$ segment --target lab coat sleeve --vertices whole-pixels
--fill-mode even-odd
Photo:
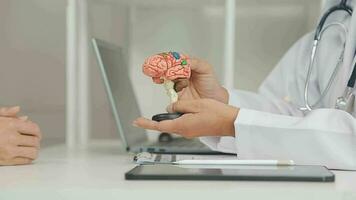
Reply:
[[[304,117],[298,117],[282,115],[247,109],[241,109],[235,123],[237,154],[240,159],[292,159],[298,164],[311,164],[324,165],[330,168],[343,169],[356,169],[356,121],[354,117],[346,112],[334,109],[318,109],[313,111]]]
[[[277,114],[277,108],[273,106],[273,101],[269,101],[261,95],[242,91],[230,91],[230,97],[229,104],[242,107],[234,124],[235,128],[236,137],[202,137],[200,140],[214,150],[229,153],[237,153],[238,159],[293,159],[297,164],[314,165],[324,165],[330,168],[341,169],[356,169],[356,119],[348,113],[340,110],[332,109],[319,109],[311,111],[307,116],[294,116],[282,114]]]
[[[204,137],[200,140],[214,150],[229,153],[236,153],[239,159],[293,159],[298,164],[315,165],[324,165],[330,168],[341,169],[356,169],[356,119],[348,113],[340,110],[332,109],[320,109],[314,110],[305,116],[300,114],[297,108],[286,101],[279,99],[271,99],[261,94],[254,93],[236,90],[229,90],[230,97],[229,104],[240,108],[238,116],[234,124],[236,137]]]

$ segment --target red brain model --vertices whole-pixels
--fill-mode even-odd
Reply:
[[[174,80],[180,78],[189,78],[191,74],[191,70],[189,60],[189,56],[175,52],[169,52],[167,53],[162,53],[151,56],[146,59],[143,65],[143,73],[148,76],[152,77],[153,81],[156,83],[162,83],[166,80]]]

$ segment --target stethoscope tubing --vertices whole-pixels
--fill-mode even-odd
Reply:
[[[348,82],[347,86],[350,88],[354,88],[356,80],[356,61],[354,64],[353,70]],[[355,52],[355,58],[356,56],[356,50]]]
[[[347,12],[352,17],[353,9],[346,5],[347,0],[342,0],[339,5],[337,5],[329,9],[322,17],[315,31],[313,44],[309,62],[308,69],[304,91],[304,99],[305,107],[299,108],[303,111],[311,111],[315,107],[319,105],[324,98],[331,87],[332,83],[336,77],[338,71],[343,61],[344,52],[346,40],[347,34],[348,36],[348,31],[347,27],[343,24],[338,22],[331,23],[323,27],[328,17],[333,13],[337,11],[343,11]],[[309,100],[309,86],[310,80],[314,65],[315,60],[315,56],[318,50],[319,42],[321,41],[323,33],[332,26],[337,26],[341,27],[345,34],[345,41],[343,50],[340,55],[338,59],[337,65],[334,70],[331,76],[327,86],[322,93],[318,100],[312,105],[310,105]],[[355,66],[348,82],[348,87],[352,86],[352,89],[355,83],[356,75],[356,63]]]
[[[325,23],[328,17],[333,13],[337,11],[344,11],[348,13],[351,16],[353,12],[353,9],[346,5],[340,4],[338,5],[333,7],[328,10],[322,17],[316,29],[314,36],[314,40],[318,40],[318,38],[323,29]]]

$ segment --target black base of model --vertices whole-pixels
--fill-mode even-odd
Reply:
[[[182,113],[161,113],[163,114],[158,114],[153,116],[152,119],[154,121],[160,122],[161,121],[168,120],[172,120],[180,117],[184,114]]]
[[[161,113],[163,114],[158,114],[153,116],[152,119],[154,121],[160,122],[161,121],[168,120],[172,120],[180,117],[184,114],[182,113]],[[159,136],[159,142],[169,142],[173,140],[171,134],[167,133],[161,133]]]

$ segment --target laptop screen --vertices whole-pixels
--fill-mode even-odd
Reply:
[[[130,79],[128,67],[124,57],[122,48],[94,38],[92,41],[105,86],[118,130],[123,141],[127,148],[147,140],[146,131],[132,126],[132,121],[141,115],[133,88],[132,83]]]

